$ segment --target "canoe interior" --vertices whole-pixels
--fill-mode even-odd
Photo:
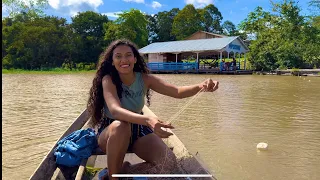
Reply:
[[[201,162],[198,157],[191,154],[177,136],[173,133],[174,134],[167,139],[164,139],[164,142],[172,149],[178,160],[178,167],[177,174],[212,174]],[[71,168],[67,168],[59,167],[58,169],[55,163],[55,159],[53,153],[55,146],[54,146],[43,160],[30,178],[30,180],[42,180],[49,179],[53,180],[60,179],[58,180],[73,178],[74,179],[76,173],[81,171],[79,167]],[[64,137],[73,132],[79,129],[84,128],[88,128],[88,118],[88,113],[86,109],[83,112],[67,130],[59,139],[57,142]],[[92,155],[88,160],[83,162],[83,167],[89,166],[96,168],[105,168],[107,160],[107,155]],[[132,164],[136,164],[144,161],[132,153],[128,153],[125,157],[125,161],[128,161]],[[152,116],[156,116],[146,105],[143,109],[144,114]],[[215,179],[214,176],[211,178],[200,178],[203,179]],[[80,176],[75,179],[86,179]],[[143,172],[140,173],[143,174]]]
[[[48,153],[44,158],[40,164],[30,178],[30,180],[42,180],[51,179],[54,173],[57,168],[55,161],[54,153],[54,149],[56,146],[57,142],[66,136],[73,132],[82,128],[87,122],[89,118],[88,119],[88,114],[87,110],[84,110],[81,114],[69,127],[65,132],[57,141],[54,146]]]

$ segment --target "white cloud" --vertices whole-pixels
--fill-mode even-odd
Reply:
[[[144,0],[124,0],[122,1],[129,2],[142,3],[144,4],[145,3]]]
[[[107,15],[108,17],[109,19],[109,17],[118,18],[119,16],[119,14],[123,13],[120,11],[116,12],[112,12],[102,13],[103,15]]]
[[[196,7],[194,8],[202,8],[210,4],[213,4],[213,0],[185,0],[185,3],[188,4],[192,4]]]
[[[242,11],[248,11],[248,7],[243,7],[245,8],[241,8]]]
[[[159,2],[155,1],[153,1],[151,6],[155,9],[157,8],[161,8],[162,6]]]
[[[56,9],[60,8],[59,7],[59,0],[48,0],[49,5],[53,8]]]
[[[91,10],[96,11],[99,6],[103,4],[103,1],[101,0],[48,0],[49,5],[54,9],[59,12],[73,16],[77,14],[79,12]]]

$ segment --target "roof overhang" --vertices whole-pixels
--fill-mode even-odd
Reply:
[[[233,51],[241,53],[245,53],[249,50],[248,48],[242,40],[237,36],[233,36],[235,37],[217,38],[206,39],[190,40],[174,41],[153,43],[138,50],[141,54],[145,54],[168,53],[177,54],[184,53],[194,53],[207,52],[214,51],[221,52],[225,50],[229,51]],[[230,47],[228,50],[228,47],[233,43],[235,43],[235,46],[240,46],[234,50],[230,50]],[[240,50],[241,48],[242,46],[242,50]]]

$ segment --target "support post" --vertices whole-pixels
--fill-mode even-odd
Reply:
[[[177,64],[178,57],[177,56],[178,54],[176,52],[176,62]]]
[[[199,52],[197,52],[197,61],[196,59],[197,65],[197,71],[199,68],[199,63],[200,65],[199,60],[199,56],[198,58]]]
[[[246,54],[244,54],[244,70],[246,70]]]
[[[239,69],[241,69],[241,53],[239,53]]]
[[[219,65],[220,69],[219,67],[220,71],[223,71],[222,58],[222,52],[220,52],[220,64]]]

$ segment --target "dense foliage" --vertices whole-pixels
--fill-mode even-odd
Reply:
[[[232,36],[239,36],[243,39],[247,39],[247,34],[254,34],[255,38],[250,40],[250,50],[248,58],[255,70],[269,70],[279,68],[306,68],[320,67],[320,36],[319,5],[318,1],[310,1],[310,15],[306,16],[300,15],[300,10],[295,2],[285,0],[281,3],[274,3],[272,12],[265,12],[261,7],[257,7],[254,12],[249,13],[247,18],[239,25],[239,29],[229,20],[222,22],[223,17],[218,8],[211,4],[198,10],[191,4],[187,5],[182,9],[175,8],[152,15],[144,14],[139,10],[131,9],[120,14],[116,20],[112,21],[107,16],[91,11],[82,12],[71,18],[72,22],[68,23],[66,19],[57,17],[47,16],[42,12],[47,0],[33,1],[39,3],[26,5],[24,0],[6,0],[2,4],[11,10],[9,16],[2,19],[2,69],[50,69],[58,67],[69,69],[93,69],[100,54],[111,41],[120,38],[127,38],[134,42],[141,48],[153,42],[159,42],[181,40],[200,30]]]
[[[240,29],[248,33],[254,33],[257,38],[250,43],[248,57],[254,69],[258,70],[268,70],[294,68],[312,68],[320,66],[320,27],[318,23],[319,18],[319,14],[314,14],[308,17],[300,15],[301,11],[297,4],[293,1],[284,0],[284,3],[273,3],[273,12],[265,12],[261,7],[257,7],[254,12],[251,12],[245,20],[240,25]],[[314,7],[319,9],[319,5]],[[313,3],[312,6],[317,4]]]

